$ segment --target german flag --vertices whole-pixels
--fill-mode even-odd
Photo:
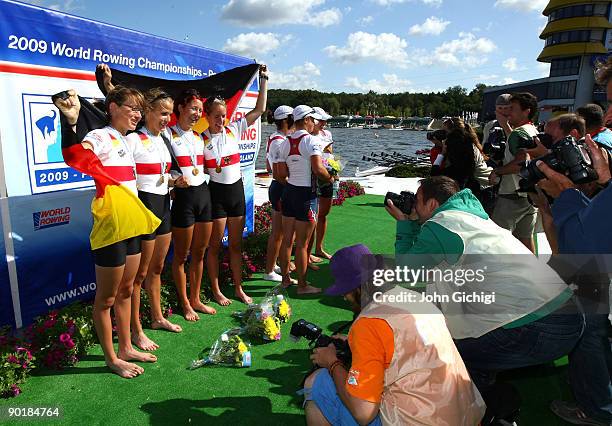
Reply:
[[[60,114],[62,133],[62,151],[65,163],[82,173],[92,176],[96,186],[96,194],[91,205],[91,209],[94,221],[90,237],[91,248],[95,250],[133,237],[154,232],[161,222],[140,200],[133,192],[107,173],[98,157],[90,150],[83,147],[80,142],[89,130],[104,127],[106,119],[104,114],[86,100],[79,97],[81,108],[75,132],[68,123],[64,115]]]
[[[186,89],[196,89],[202,96],[204,101],[211,96],[220,96],[225,100],[227,109],[227,120],[230,120],[259,70],[259,64],[251,64],[231,69],[205,78],[193,80],[170,80],[140,76],[111,68],[113,85],[120,85],[137,89],[144,92],[149,89],[159,87],[175,98]],[[193,127],[196,131],[201,132],[208,128],[208,123],[204,117]],[[96,70],[96,76],[99,88],[106,95],[103,83],[103,74],[101,70]],[[176,122],[174,116],[170,126]]]

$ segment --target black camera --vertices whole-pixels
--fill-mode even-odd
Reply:
[[[505,156],[506,140],[506,135],[504,130],[501,127],[497,126],[490,129],[487,139],[486,143],[483,147],[483,152],[487,155],[492,159],[497,162],[503,161]]]
[[[427,140],[432,141],[435,139],[439,141],[443,141],[446,140],[447,136],[447,131],[444,129],[437,129],[439,130],[431,131],[427,132],[426,136]]]
[[[389,204],[386,201],[391,200],[395,206],[397,207],[405,214],[409,216],[416,201],[416,196],[414,192],[408,191],[403,191],[398,194],[391,192],[387,192],[385,196],[384,203],[385,207]]]
[[[292,324],[290,335],[296,341],[303,337],[310,342],[313,347],[327,347],[331,342],[336,348],[337,356],[339,360],[343,362],[346,366],[350,366],[352,358],[350,348],[347,341],[340,339],[331,337],[323,334],[322,329],[314,324],[302,319],[300,319]]]
[[[546,148],[551,149],[553,145],[553,141],[552,136],[546,133],[542,132],[539,132],[534,138],[534,139],[537,137],[542,145],[544,145]]]
[[[592,162],[584,146],[584,140],[577,141],[571,136],[567,136],[562,140],[553,145],[550,153],[538,158],[527,161],[522,165],[519,173],[522,179],[519,181],[520,191],[534,192],[534,185],[540,180],[545,178],[545,176],[536,165],[536,161],[542,161],[552,169],[567,176],[573,183],[588,183],[598,179],[597,173],[592,166]]]
[[[519,145],[518,143],[517,149],[523,149],[527,150],[536,148],[537,146],[536,142],[535,142],[534,138],[530,138],[526,139],[520,138],[519,141]]]

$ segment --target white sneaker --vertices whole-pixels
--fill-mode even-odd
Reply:
[[[264,273],[263,276],[263,280],[277,282],[282,282],[282,276],[274,271],[270,273]]]
[[[276,265],[275,266],[273,272],[275,272],[277,274],[281,274],[281,270],[280,266]]]

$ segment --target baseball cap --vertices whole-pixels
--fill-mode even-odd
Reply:
[[[316,112],[312,107],[305,105],[297,105],[293,110],[293,116],[295,121],[301,120],[309,116],[314,118],[315,119],[322,119],[320,115],[316,113]]]
[[[273,116],[275,120],[281,120],[285,119],[290,115],[293,113],[293,109],[289,106],[285,105],[282,105],[275,109]]]
[[[320,116],[320,120],[326,121],[332,118],[332,116],[326,113],[326,112],[323,108],[319,107],[313,107],[314,111]]]
[[[498,96],[495,103],[496,106],[504,106],[509,105],[511,104],[510,100],[511,98],[511,94],[506,93]]]
[[[326,289],[325,294],[334,296],[347,294],[359,287],[363,284],[367,283],[375,268],[382,268],[382,260],[378,257],[373,255],[365,245],[358,244],[353,246],[345,247],[337,251],[332,257],[330,261],[330,269],[334,280],[334,284]]]

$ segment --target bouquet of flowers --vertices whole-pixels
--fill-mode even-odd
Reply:
[[[288,302],[288,299],[286,289],[280,285],[278,285],[269,291],[264,298],[264,300],[268,300],[272,302],[274,307],[274,313],[281,323],[286,323],[289,319],[291,315],[292,311],[291,307]]]
[[[251,304],[244,312],[235,312],[233,316],[240,319],[243,325],[243,329],[246,334],[252,337],[261,338],[266,341],[271,341],[280,340],[281,336],[280,324],[280,320],[275,316],[274,301],[269,299],[264,299],[260,304]]]
[[[215,342],[210,350],[208,356],[205,355],[203,350],[200,354],[200,359],[192,361],[190,369],[195,369],[205,365],[218,365],[240,367],[251,367],[251,353],[248,344],[244,342],[240,336],[241,329],[237,328],[233,328],[224,332]]]
[[[339,187],[339,181],[338,177],[340,173],[344,168],[344,165],[340,158],[332,154],[325,154],[322,158],[323,165],[331,176],[335,178],[334,182],[332,183],[333,191],[333,199],[337,198]],[[326,182],[319,182],[319,186],[323,187],[331,184]]]

